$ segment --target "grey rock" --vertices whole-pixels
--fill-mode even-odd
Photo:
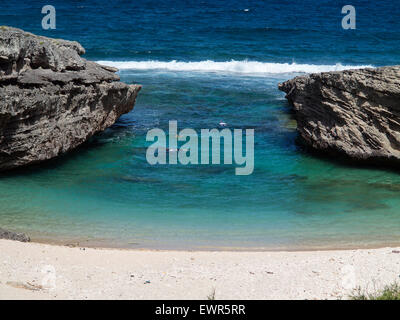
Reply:
[[[30,65],[31,68],[37,68],[41,67],[47,69],[51,69],[54,71],[77,70],[83,70],[85,67],[85,60],[79,56],[84,54],[85,50],[78,42],[59,39],[54,39],[36,35],[14,28],[3,26],[0,29],[0,55],[4,58],[8,59],[8,68],[2,70],[7,74],[20,71],[26,65]]]
[[[297,122],[297,127],[301,140],[308,146],[316,150],[333,155],[342,155],[358,161],[397,164],[400,159],[400,66],[372,68],[315,74],[298,77],[280,84],[278,88],[286,93],[286,97],[293,108]]]
[[[5,229],[0,228],[0,239],[5,239],[18,241],[25,242],[30,242],[30,238],[24,234],[22,233],[17,233],[5,230]]]
[[[112,125],[123,114],[132,110],[138,93],[141,87],[137,85],[129,85],[119,82],[119,77],[115,73],[117,69],[105,66],[84,59],[79,56],[86,51],[78,42],[42,37],[14,28],[2,26],[0,30],[0,170],[5,170],[50,159],[77,147],[94,135]]]

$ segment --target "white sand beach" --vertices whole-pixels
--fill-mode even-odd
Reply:
[[[240,252],[218,251],[214,252],[188,251],[165,251],[102,249],[71,247],[34,243],[24,243],[7,240],[0,240],[0,299],[208,299],[214,291],[216,299],[347,299],[354,289],[360,287],[371,292],[376,290],[399,279],[400,271],[400,248],[296,252]]]

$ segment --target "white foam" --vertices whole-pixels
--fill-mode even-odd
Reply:
[[[339,63],[332,65],[296,64],[298,63],[273,63],[242,60],[244,61],[238,61],[234,60],[222,62],[218,62],[210,60],[195,62],[182,62],[174,60],[168,62],[152,60],[147,61],[98,61],[98,63],[109,66],[115,67],[121,70],[131,69],[134,70],[160,70],[177,71],[210,72],[218,72],[246,74],[251,75],[294,73],[313,73],[333,71],[340,71],[350,69],[357,69],[369,67],[374,67],[370,65],[343,65]]]

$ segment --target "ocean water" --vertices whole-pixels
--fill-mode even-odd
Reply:
[[[1,2],[0,25],[12,25],[42,35],[79,41],[86,49],[86,58],[119,67],[121,80],[128,83],[141,83],[143,87],[133,111],[121,117],[116,124],[74,152],[39,166],[2,174],[0,178],[0,227],[29,233],[34,240],[66,243],[77,242],[98,245],[135,248],[214,249],[226,248],[245,249],[303,249],[383,246],[400,242],[400,173],[379,168],[348,166],[328,158],[319,158],[309,154],[296,144],[296,125],[284,96],[277,88],[278,83],[304,73],[398,64],[400,49],[400,9],[394,1],[352,1],[357,13],[357,30],[341,29],[341,9],[348,2],[322,0],[226,1],[218,0],[194,1],[53,1],[57,15],[57,30],[42,30],[41,25],[43,1]],[[178,128],[219,128],[219,123],[226,122],[228,128],[255,128],[255,154],[254,173],[248,176],[236,176],[232,165],[149,165],[146,160],[146,132],[155,127],[167,129],[169,120],[178,120]]]

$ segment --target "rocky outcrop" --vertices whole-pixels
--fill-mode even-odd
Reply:
[[[137,95],[140,89],[140,85],[129,85],[119,82],[119,77],[114,73],[118,70],[83,59],[80,55],[85,53],[84,48],[77,42],[41,37],[18,29],[2,26],[0,30],[0,171],[53,158],[75,148],[92,136],[110,126],[123,114],[132,110]]]
[[[25,242],[30,242],[30,238],[24,234],[22,233],[17,233],[5,230],[1,228],[0,229],[0,239],[5,239],[18,241]]]
[[[400,66],[373,68],[316,74],[300,76],[280,84],[278,88],[286,93],[286,98],[293,107],[297,122],[297,127],[301,140],[307,145],[314,149],[336,155],[344,155],[352,159],[375,162],[396,163],[400,160]]]

